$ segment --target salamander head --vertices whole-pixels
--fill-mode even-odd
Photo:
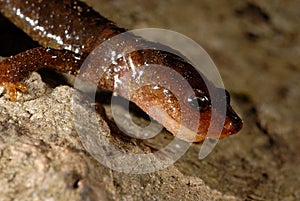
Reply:
[[[241,130],[243,124],[241,118],[235,113],[230,104],[230,94],[225,90],[212,86],[209,93],[206,86],[191,90],[183,88],[179,85],[180,81],[176,78],[173,83],[171,79],[168,83],[169,87],[165,87],[160,85],[147,85],[140,88],[136,91],[137,93],[130,99],[147,113],[156,120],[177,137],[187,141],[197,142],[201,142],[207,137],[216,139],[220,138],[224,138],[234,134]],[[157,73],[154,72],[150,75],[150,79],[155,79]],[[202,81],[199,78],[198,81]]]
[[[215,139],[224,138],[234,134],[241,130],[243,124],[241,118],[235,113],[230,104],[230,94],[225,90],[217,87],[203,75],[196,70],[193,66],[181,59],[171,54],[152,50],[148,52],[143,49],[143,53],[130,54],[131,61],[135,62],[133,66],[139,66],[139,64],[147,64],[145,68],[136,69],[135,75],[141,75],[138,80],[134,77],[134,82],[142,79],[144,84],[135,91],[135,95],[128,98],[161,124],[175,136],[187,141],[202,142],[206,137]],[[155,65],[150,67],[153,63]]]
[[[163,87],[154,86],[145,86],[138,90],[138,92],[130,99],[147,113],[161,124],[174,135],[186,141],[195,142],[201,142],[205,140],[205,138],[221,139],[237,133],[237,132],[241,130],[243,123],[241,119],[232,108],[230,104],[230,97],[228,92],[218,88],[215,88],[219,94],[215,94],[215,98],[221,101],[211,105],[211,96],[204,94],[199,94],[199,90],[197,90],[191,95],[184,94],[180,97],[180,101],[167,89]],[[223,98],[227,99],[226,102],[221,102]]]
[[[187,101],[188,105],[195,111],[190,111],[192,116],[196,116],[199,112],[200,118],[198,132],[194,141],[203,141],[203,134],[206,134],[206,137],[213,138],[224,138],[234,134],[241,130],[243,123],[241,119],[232,108],[230,104],[230,95],[228,91],[223,89],[218,88],[214,88],[212,94],[206,93],[198,89],[194,90],[195,93],[189,96]],[[212,96],[216,102],[212,105]],[[221,123],[223,125],[217,125]],[[214,115],[212,114],[214,111]]]

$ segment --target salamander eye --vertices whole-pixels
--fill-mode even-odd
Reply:
[[[210,102],[207,96],[203,95],[198,95],[194,94],[188,97],[188,101],[189,105],[195,109],[196,110],[201,112],[208,108],[210,104]]]

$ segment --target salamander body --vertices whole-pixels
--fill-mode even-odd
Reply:
[[[111,21],[105,18],[84,3],[76,0],[0,0],[0,12],[7,18],[41,45],[40,47],[34,48],[13,56],[0,62],[0,84],[5,87],[12,100],[16,100],[18,90],[25,93],[26,87],[21,81],[32,72],[42,68],[47,68],[76,75],[80,73],[85,80],[96,84],[101,88],[116,91],[123,83],[119,80],[131,79],[129,90],[136,89],[140,84],[136,76],[141,74],[144,82],[150,82],[158,77],[162,80],[168,80],[164,86],[152,84],[141,87],[133,94],[122,92],[120,89],[118,94],[130,100],[163,125],[168,130],[179,138],[189,141],[201,142],[208,136],[214,138],[223,138],[236,133],[242,128],[243,122],[230,106],[230,97],[228,92],[213,86],[213,84],[202,75],[198,73],[192,65],[182,57],[167,51],[163,51],[156,48],[159,44],[152,43],[133,35],[124,35],[120,37],[114,47],[97,50],[98,59],[91,62],[91,67],[85,71],[80,68],[91,52],[95,51],[99,45],[113,37],[126,31],[126,30],[117,26]],[[168,67],[181,75],[190,85],[192,92],[175,79],[170,79]],[[220,101],[227,101],[225,114],[220,113],[218,107],[212,107],[211,96],[217,96]],[[224,123],[220,125],[210,118],[212,111],[216,112],[218,119],[224,118]],[[168,68],[157,68],[153,69],[144,67],[152,64],[164,66]],[[159,106],[162,110],[150,110],[154,106]],[[178,93],[174,95],[170,89],[176,89]],[[213,132],[221,129],[221,134]],[[191,129],[197,126],[196,133]],[[214,92],[210,93],[208,88],[212,88]],[[178,133],[180,129],[185,132]],[[116,52],[121,56],[117,57]],[[183,101],[178,102],[178,98]]]

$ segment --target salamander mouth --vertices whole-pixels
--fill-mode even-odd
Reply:
[[[243,126],[243,122],[241,118],[238,115],[232,108],[230,105],[227,105],[226,112],[226,117],[222,117],[222,116],[218,117],[215,119],[211,119],[211,115],[210,111],[208,111],[204,114],[202,114],[200,120],[199,125],[198,132],[193,141],[196,142],[200,142],[204,140],[205,138],[218,139],[222,139],[228,137],[237,133],[241,130]]]
[[[243,126],[243,122],[241,118],[238,115],[232,108],[229,104],[227,107],[226,117],[222,133],[227,136],[232,135],[237,133],[241,130]]]

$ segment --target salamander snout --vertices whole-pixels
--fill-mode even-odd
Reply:
[[[242,120],[236,113],[229,104],[227,107],[226,118],[223,129],[222,133],[226,135],[226,136],[235,134],[241,130],[243,126],[243,122]]]

